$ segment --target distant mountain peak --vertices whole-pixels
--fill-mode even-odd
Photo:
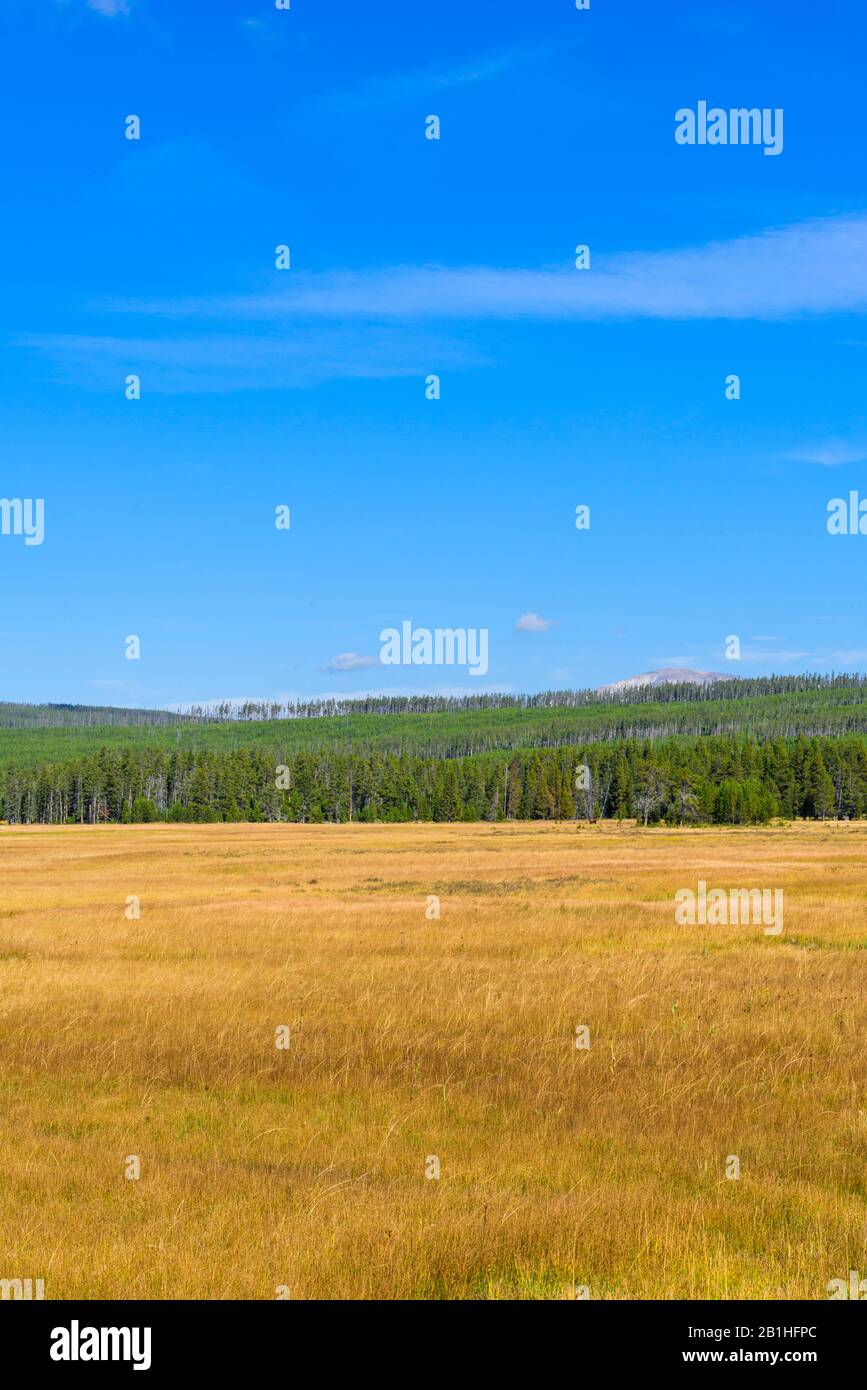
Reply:
[[[634,676],[599,687],[599,692],[615,692],[645,686],[657,686],[673,683],[686,683],[698,685],[708,685],[718,681],[733,680],[733,676],[713,671],[705,671],[688,668],[667,667]]]

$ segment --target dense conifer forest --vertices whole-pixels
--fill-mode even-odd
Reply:
[[[0,814],[12,824],[168,821],[369,821],[635,818],[643,824],[754,824],[780,817],[849,818],[867,815],[867,686],[864,678],[803,676],[635,689],[624,692],[553,692],[532,696],[412,697],[284,706],[255,704],[173,712],[11,705],[0,706]]]

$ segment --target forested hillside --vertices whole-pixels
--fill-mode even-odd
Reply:
[[[251,749],[284,763],[294,752],[331,749],[366,754],[409,754],[452,759],[490,751],[561,747],[609,740],[656,740],[677,735],[749,735],[759,739],[830,735],[867,731],[867,684],[860,678],[801,677],[767,681],[729,682],[705,689],[686,685],[635,692],[618,698],[589,692],[564,692],[530,697],[486,696],[444,700],[437,697],[349,702],[328,714],[328,706],[302,706],[307,712],[279,718],[176,717],[164,714],[165,722],[149,724],[139,721],[140,711],[110,711],[114,716],[129,712],[136,717],[128,726],[118,722],[0,727],[0,766],[37,767],[44,763],[65,763],[105,749],[196,753]],[[432,709],[416,708],[428,702]]]
[[[573,691],[530,697],[472,697],[466,700],[419,697],[413,701],[349,702],[342,712],[307,705],[282,718],[195,712],[146,723],[137,716],[164,712],[130,711],[131,723],[28,724],[0,729],[0,808],[10,823],[92,823],[146,820],[424,820],[634,817],[644,823],[750,823],[780,817],[853,817],[867,814],[867,683],[859,677],[803,677],[676,687],[628,693],[628,700]]]
[[[0,729],[39,728],[77,728],[119,726],[151,726],[187,723],[195,716],[157,709],[143,709],[62,704],[35,704],[0,702]]]
[[[867,698],[867,677],[856,674],[810,675],[776,676],[720,681],[703,685],[690,681],[631,687],[626,692],[609,687],[516,694],[490,692],[460,696],[429,695],[347,697],[288,702],[270,701],[221,702],[210,706],[194,705],[180,711],[62,704],[26,704],[0,701],[0,728],[85,728],[97,726],[159,726],[201,723],[268,721],[361,715],[456,714],[498,709],[530,710],[611,705],[659,704],[747,699],[753,696],[779,695],[849,691],[854,702]]]

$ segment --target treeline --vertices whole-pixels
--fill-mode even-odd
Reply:
[[[317,720],[374,715],[458,715],[497,710],[534,711],[651,705],[700,704],[746,700],[761,696],[811,694],[811,705],[824,708],[821,692],[837,692],[836,704],[844,691],[849,703],[856,705],[867,703],[867,676],[855,674],[807,675],[725,679],[703,686],[688,682],[674,682],[658,686],[647,685],[609,691],[594,689],[547,691],[521,695],[497,693],[457,696],[422,695],[353,697],[290,702],[268,701],[221,702],[213,705],[193,705],[181,711],[133,709],[55,703],[40,705],[0,702],[0,728],[97,728],[101,727],[170,728],[179,726],[295,720]]]
[[[105,727],[166,727],[190,722],[191,716],[166,710],[92,706],[71,704],[31,704],[11,702],[0,702],[0,728],[82,728]]]
[[[867,816],[867,736],[854,735],[830,739],[801,737],[764,742],[748,737],[681,738],[475,755],[459,759],[380,754],[362,755],[331,750],[295,752],[282,763],[255,748],[169,752],[156,748],[109,749],[66,763],[0,770],[0,791],[5,818],[13,824],[175,821],[221,821],[368,822],[636,818],[643,824],[756,824],[778,817],[834,818]]]
[[[212,706],[190,706],[185,712],[188,718],[227,721],[326,718],[364,714],[419,714],[462,713],[481,710],[581,708],[593,705],[663,704],[724,699],[733,700],[769,694],[786,694],[847,688],[860,692],[860,702],[867,698],[867,677],[855,674],[827,675],[806,674],[797,676],[773,676],[756,678],[725,678],[702,686],[691,682],[670,682],[663,685],[633,686],[619,690],[590,689],[550,691],[519,695],[492,692],[475,695],[453,696],[424,695],[351,697],[281,703],[270,701],[221,702]]]

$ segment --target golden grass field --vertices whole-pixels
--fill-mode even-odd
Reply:
[[[293,1298],[565,1298],[586,1285],[592,1298],[826,1298],[829,1279],[867,1270],[867,1093],[865,1089],[867,825],[795,825],[771,829],[676,830],[524,823],[499,825],[347,826],[249,825],[0,828],[0,1277],[44,1278],[46,1298],[274,1298],[282,1285]],[[676,927],[672,895],[702,877],[714,886],[785,888],[785,934],[771,939],[758,927]],[[590,1050],[575,1048],[576,1025],[590,1028]],[[425,917],[429,894],[441,897],[440,920]],[[141,897],[140,920],[124,916],[128,896]],[[726,1180],[727,1156],[740,1158],[741,1179]],[[125,1177],[127,1156],[140,1157],[140,1180]],[[288,1050],[274,1045],[281,1024],[292,1030]],[[425,1177],[429,1155],[440,1159],[440,1180]]]

